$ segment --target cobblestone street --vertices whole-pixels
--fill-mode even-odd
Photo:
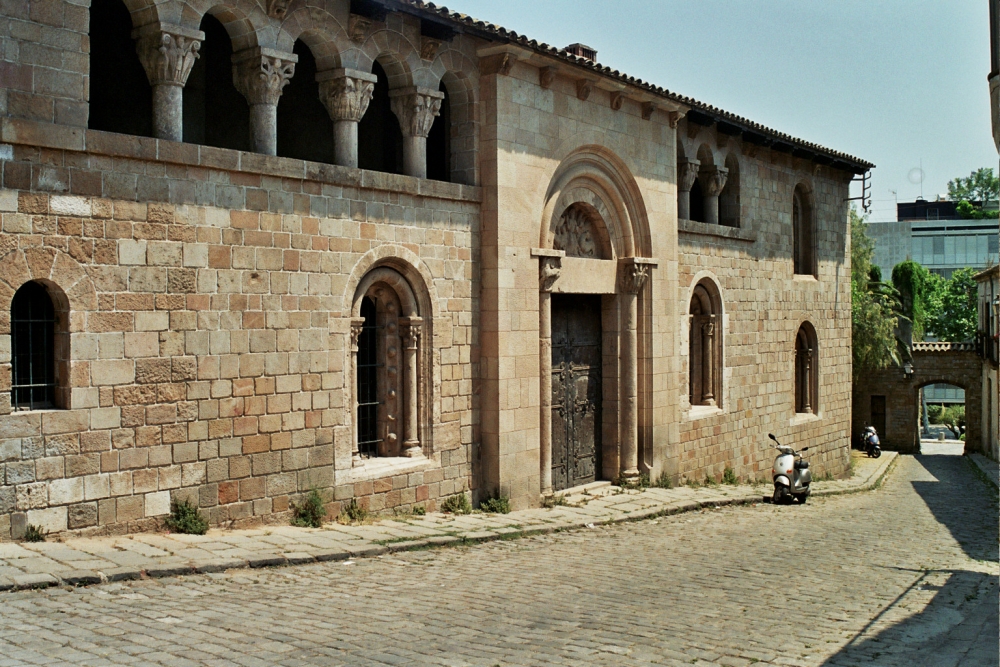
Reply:
[[[107,584],[74,589],[65,587],[0,594],[0,664],[281,666],[304,665],[751,665],[998,665],[997,500],[964,458],[955,456],[901,457],[881,490],[816,499],[807,505],[729,507],[624,524],[462,547],[414,551],[367,559]]]

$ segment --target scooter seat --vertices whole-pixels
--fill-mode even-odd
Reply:
[[[803,460],[799,460],[795,462],[794,467],[797,469],[807,469],[809,468],[809,464],[807,461]]]

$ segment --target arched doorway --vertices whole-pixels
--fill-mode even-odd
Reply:
[[[918,397],[917,408],[919,416],[920,449],[921,453],[950,454],[961,454],[964,450],[964,440],[966,436],[965,388],[945,382],[935,382],[918,387]]]

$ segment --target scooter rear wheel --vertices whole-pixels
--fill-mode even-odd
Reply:
[[[873,451],[871,455],[874,458],[878,458],[880,457],[882,452],[880,448],[876,447]]]

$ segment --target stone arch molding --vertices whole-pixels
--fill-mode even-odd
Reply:
[[[386,244],[368,251],[356,263],[347,281],[343,298],[344,315],[348,317],[357,316],[354,302],[360,284],[370,272],[381,267],[387,267],[396,271],[406,280],[413,296],[419,316],[427,322],[433,319],[439,309],[433,274],[423,261],[413,252],[405,247],[392,244]]]
[[[6,320],[9,316],[11,301],[18,288],[28,281],[36,281],[45,285],[56,299],[62,294],[67,302],[63,306],[71,313],[83,313],[97,309],[97,294],[94,284],[83,267],[71,256],[56,249],[45,247],[11,251],[0,259],[0,312]],[[71,331],[82,330],[82,322],[77,318],[71,318]],[[3,332],[9,335],[9,321]]]
[[[539,233],[540,247],[553,248],[555,228],[566,209],[576,203],[586,204],[599,213],[606,237],[608,258],[649,257],[651,245],[647,212],[639,188],[626,164],[609,149],[598,145],[585,145],[571,152],[556,169],[546,193]]]

